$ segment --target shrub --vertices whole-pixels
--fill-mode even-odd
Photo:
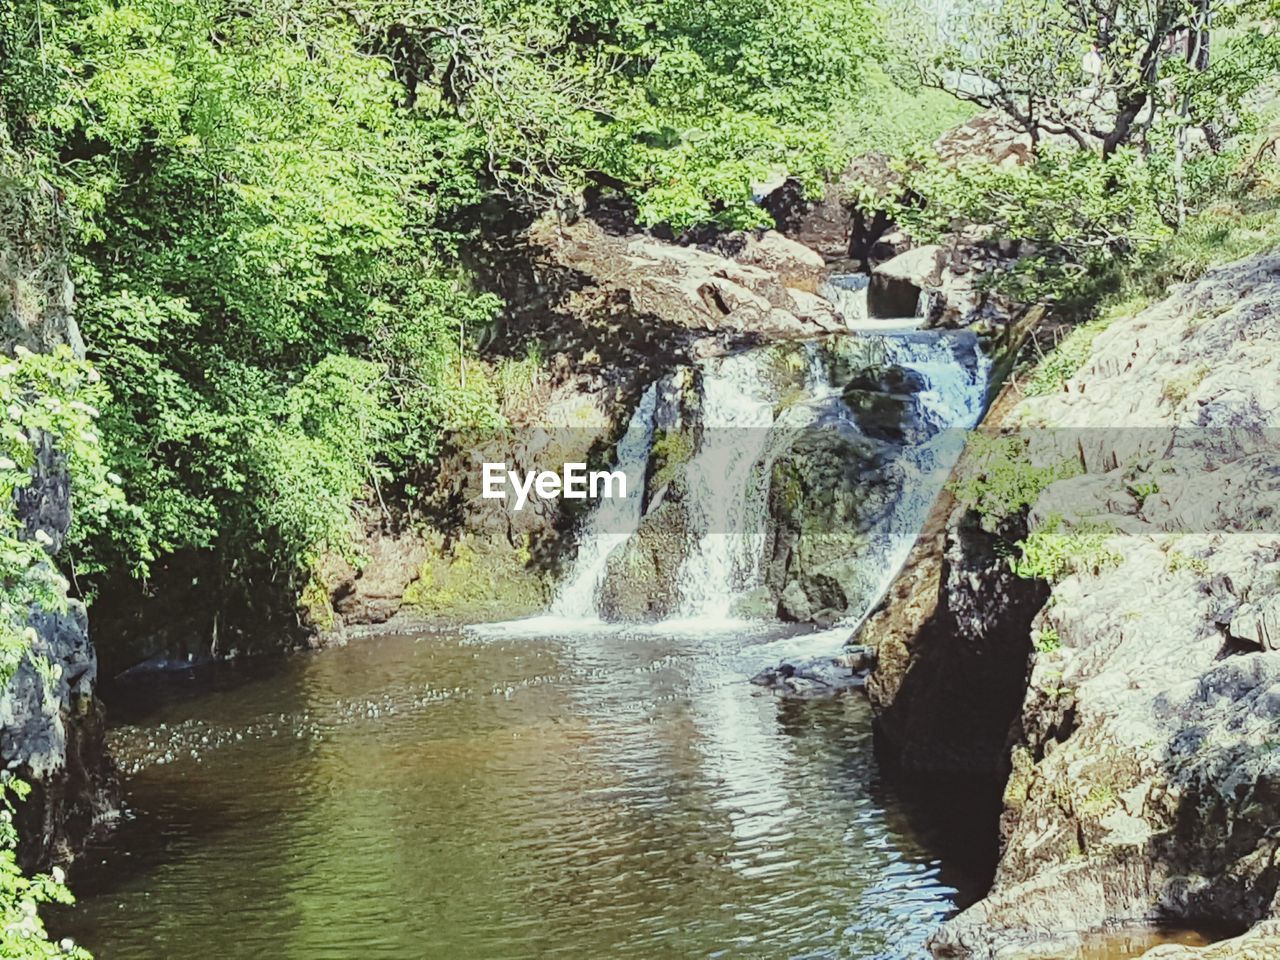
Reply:
[[[1106,546],[1112,532],[1099,526],[1082,526],[1072,530],[1063,530],[1063,518],[1056,515],[1050,517],[1018,544],[1021,556],[1011,557],[1011,567],[1016,575],[1025,579],[1037,579],[1055,583],[1072,574],[1088,572],[1095,573],[1106,567],[1120,563],[1121,557]]]

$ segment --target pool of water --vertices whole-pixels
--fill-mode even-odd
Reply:
[[[321,652],[172,677],[108,694],[117,724],[111,742],[124,772],[128,816],[108,840],[93,848],[71,876],[80,904],[50,918],[57,936],[73,936],[105,960],[139,960],[186,956],[302,958],[744,957],[919,958],[927,934],[989,881],[991,822],[978,826],[963,785],[932,793],[930,805],[908,804],[874,762],[867,705],[861,696],[805,701],[779,699],[746,681],[756,670],[815,641],[756,628],[716,632],[576,630],[548,636],[500,628],[377,638]]]

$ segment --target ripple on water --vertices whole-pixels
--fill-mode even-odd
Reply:
[[[122,759],[131,816],[74,879],[81,905],[53,918],[57,933],[74,935],[109,960],[191,956],[304,958],[745,957],[919,958],[926,933],[985,878],[935,843],[933,817],[902,803],[873,762],[865,703],[858,698],[800,702],[776,700],[745,679],[799,641],[753,632],[695,636],[610,630],[557,637],[449,635],[390,637],[266,666],[241,666],[235,676],[181,680],[175,693],[132,694],[127,721],[112,732],[112,747]]]

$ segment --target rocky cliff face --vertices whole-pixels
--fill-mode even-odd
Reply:
[[[1024,521],[1041,549],[1037,570],[1052,586],[996,573],[982,536],[956,509],[935,524],[882,610],[860,638],[880,645],[880,665],[870,685],[882,729],[907,763],[984,765],[996,760],[1011,769],[1004,797],[1000,866],[989,896],[942,927],[931,945],[937,957],[1061,957],[1075,934],[1123,923],[1166,923],[1242,930],[1280,913],[1277,828],[1280,812],[1280,659],[1276,615],[1280,605],[1280,517],[1275,432],[1280,423],[1280,256],[1270,254],[1220,268],[1140,314],[1116,321],[1094,341],[1089,359],[1060,394],[1021,402],[1003,416],[1026,439],[1031,464],[1069,463],[1078,475],[1055,481],[1037,496]],[[1208,951],[1207,956],[1249,956],[1269,934],[1261,927],[1255,937]],[[1025,690],[1021,703],[1005,717],[1010,680],[1021,673]],[[977,718],[986,717],[969,755],[961,748]],[[1182,948],[1160,948],[1152,956],[1183,956]]]
[[[0,697],[0,761],[32,785],[32,795],[19,807],[20,859],[28,866],[69,858],[97,821],[111,812],[114,800],[114,773],[103,743],[104,726],[101,708],[94,695],[98,662],[89,636],[84,604],[68,598],[65,613],[33,613],[31,624],[37,632],[32,654],[53,669],[49,682],[28,658]],[[72,290],[54,226],[30,213],[49,208],[53,198],[41,196],[29,203],[18,197],[3,222],[14,226],[0,253],[0,347],[9,355],[17,346],[40,352],[65,343],[80,357],[84,349],[72,314]],[[18,494],[14,508],[29,537],[40,537],[52,559],[60,551],[71,520],[72,494],[64,460],[47,438],[39,441],[32,483]]]
[[[983,531],[968,510],[945,493],[887,599],[861,630],[858,641],[876,649],[879,665],[866,686],[877,715],[877,730],[896,764],[910,774],[954,774],[1002,777],[1008,773],[1010,730],[1018,715],[1025,686],[1026,659],[1030,651],[1030,624],[1049,593],[1043,584],[1021,580],[1011,572],[998,535]],[[1017,538],[1019,532],[1015,521],[1000,534]]]

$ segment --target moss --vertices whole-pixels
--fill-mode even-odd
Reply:
[[[1210,371],[1210,366],[1202,363],[1186,373],[1178,377],[1170,379],[1163,384],[1160,398],[1171,405],[1177,406],[1186,400],[1203,381]]]
[[[1055,464],[1040,466],[1033,464],[1027,454],[1025,438],[1017,436],[991,436],[976,434],[970,438],[956,479],[947,486],[961,504],[976,512],[981,519],[984,530],[994,531],[1005,518],[1015,515],[1033,504],[1044,489],[1057,480],[1077,475],[1082,471],[1078,461],[1067,459]]]
[[[1003,803],[1007,808],[1018,809],[1027,802],[1034,773],[1035,763],[1031,752],[1026,746],[1017,746],[1012,750],[1011,763],[1012,768],[1003,795]]]
[[[550,597],[549,577],[534,567],[532,546],[527,533],[515,549],[504,542],[496,543],[478,539],[460,541],[447,548],[437,542],[424,562],[418,579],[405,590],[404,604],[425,617],[458,622],[473,622],[532,614],[544,610]]]
[[[1033,647],[1037,653],[1051,653],[1060,649],[1062,645],[1060,636],[1057,630],[1053,628],[1048,628],[1037,631],[1033,631],[1032,640]]]
[[[330,591],[319,571],[313,570],[298,599],[298,608],[303,620],[323,632],[333,630],[337,618],[330,603]]]
[[[1103,814],[1116,804],[1117,798],[1114,788],[1109,784],[1100,784],[1092,787],[1081,805],[1082,812],[1095,816]]]
[[[1183,570],[1188,570],[1198,575],[1206,575],[1209,570],[1209,564],[1207,560],[1201,557],[1194,557],[1177,550],[1169,552],[1166,561],[1166,569],[1170,572],[1177,572]]]
[[[659,490],[674,480],[693,457],[694,451],[694,441],[688,430],[669,430],[661,433],[655,440],[651,448],[650,463],[651,486],[653,490]]]

